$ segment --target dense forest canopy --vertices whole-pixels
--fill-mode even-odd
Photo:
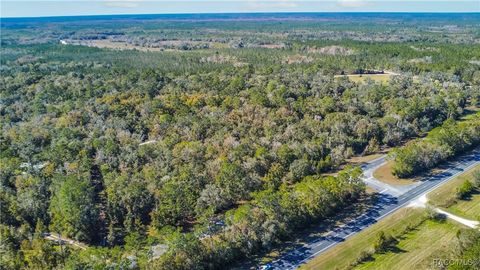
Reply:
[[[9,269],[32,268],[57,268],[86,269],[112,267],[183,269],[215,269],[271,247],[305,224],[318,223],[366,195],[359,168],[343,167],[347,158],[378,152],[381,148],[398,146],[439,126],[448,131],[456,128],[454,121],[480,106],[480,17],[476,14],[441,15],[343,14],[334,19],[326,15],[261,15],[193,15],[189,17],[151,17],[18,19],[2,20],[1,75],[1,161],[0,218],[2,265]],[[353,81],[343,74],[364,74],[372,71],[391,74],[387,83],[371,80]],[[59,246],[44,239],[48,232],[81,242],[83,248]],[[478,119],[470,134],[472,144],[478,144]],[[417,152],[415,142],[410,150],[398,150],[408,159]],[[327,176],[323,173],[340,170],[336,176]],[[418,169],[408,167],[405,175]]]

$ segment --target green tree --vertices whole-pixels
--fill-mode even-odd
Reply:
[[[51,203],[50,210],[52,217],[51,229],[64,235],[83,241],[91,242],[100,241],[97,237],[99,230],[99,211],[95,204],[93,188],[88,181],[71,175],[70,176],[60,177],[63,181],[58,189],[54,192]]]
[[[67,253],[63,251],[58,251],[54,246],[53,242],[45,240],[43,234],[47,230],[39,219],[36,224],[35,233],[34,233],[32,241],[24,240],[21,245],[21,249],[24,256],[25,261],[27,268],[36,269],[50,269],[55,268],[62,263],[62,258]]]
[[[455,195],[457,199],[465,199],[474,189],[473,183],[467,180],[466,180],[458,187],[457,187]]]
[[[151,266],[155,269],[178,270],[203,269],[205,268],[204,259],[204,247],[197,237],[190,233],[183,233],[176,231],[167,237],[166,243],[168,246],[168,251],[158,259],[152,262]]]
[[[378,234],[375,244],[374,242],[374,250],[379,253],[382,253],[386,251],[391,247],[397,243],[397,241],[393,236],[382,231]]]

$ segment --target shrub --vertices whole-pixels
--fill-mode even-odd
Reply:
[[[392,235],[388,234],[385,234],[382,230],[378,235],[377,239],[374,245],[374,248],[375,252],[380,253],[387,251],[387,250],[398,242]]]
[[[437,212],[432,206],[427,206],[425,212],[427,218],[434,221],[439,222],[444,222],[446,218],[446,216]]]
[[[350,263],[349,267],[346,268],[348,269],[353,269],[357,266],[367,261],[372,259],[372,255],[376,252],[374,250],[370,249],[366,250],[361,251],[357,258],[351,263]]]
[[[471,182],[467,180],[460,186],[456,189],[456,198],[459,199],[466,199],[470,193],[474,190],[474,186],[473,186],[472,182]]]

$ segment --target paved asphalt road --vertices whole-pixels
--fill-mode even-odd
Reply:
[[[349,237],[359,232],[402,207],[407,205],[412,201],[465,171],[475,165],[480,163],[480,150],[476,150],[459,158],[454,162],[448,163],[448,169],[443,172],[427,177],[419,184],[415,185],[409,190],[398,196],[391,195],[390,193],[379,193],[378,199],[375,205],[364,214],[343,226],[335,229],[326,236],[321,237],[309,241],[301,247],[291,251],[269,264],[262,267],[266,269],[294,269],[305,263],[309,260],[348,238]],[[384,163],[384,156],[361,167],[366,172],[372,170]]]

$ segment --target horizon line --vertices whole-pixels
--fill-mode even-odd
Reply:
[[[480,15],[480,11],[417,11],[419,12],[411,11],[253,11],[249,12],[197,12],[193,13],[185,12],[159,13],[128,13],[120,14],[116,13],[110,14],[89,14],[67,15],[41,16],[25,16],[15,17],[5,16],[7,17],[0,16],[0,20],[7,19],[27,19],[50,18],[60,18],[83,17],[93,17],[116,16],[136,16],[141,15],[145,16],[160,15],[204,15],[239,14],[237,15],[246,14],[363,14],[361,13],[368,14],[476,14]]]

